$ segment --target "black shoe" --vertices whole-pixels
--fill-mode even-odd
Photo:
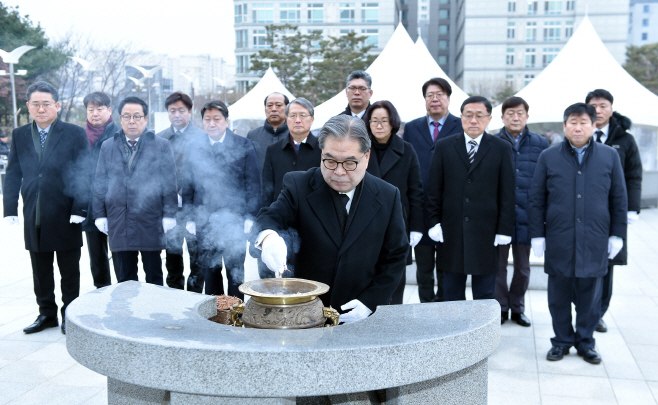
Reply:
[[[65,320],[63,320],[61,326],[61,330],[64,335],[66,335],[66,331]]]
[[[600,364],[602,360],[599,354],[592,348],[587,350],[582,351],[578,350],[578,355],[582,357],[587,362],[591,364]]]
[[[23,329],[24,333],[29,334],[39,332],[47,328],[59,326],[57,317],[50,317],[39,315],[33,324]]]
[[[524,327],[530,327],[531,325],[529,318],[522,313],[514,313],[513,311],[510,318],[518,324]]]
[[[508,312],[502,312],[501,310],[501,325],[505,323],[509,318],[509,316]]]
[[[608,329],[606,324],[602,318],[600,320],[599,318],[598,324],[595,330],[598,332],[604,333],[607,332]]]
[[[569,353],[569,348],[567,347],[553,346],[552,347],[547,354],[547,360],[552,361],[558,361],[563,359],[564,355],[568,355]]]

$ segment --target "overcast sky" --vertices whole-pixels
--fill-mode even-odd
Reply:
[[[29,15],[34,24],[39,23],[49,38],[56,39],[71,30],[77,33],[90,36],[97,42],[117,43],[123,40],[130,40],[140,49],[175,56],[205,54],[226,58],[229,63],[234,63],[233,1],[228,0],[110,0],[105,2],[90,0],[1,0],[5,6],[19,6],[20,15]]]

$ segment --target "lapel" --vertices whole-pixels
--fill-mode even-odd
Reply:
[[[388,172],[401,158],[404,152],[404,144],[401,138],[396,135],[392,135],[393,137],[390,144],[385,153],[379,166],[380,178],[384,178]],[[375,161],[377,160],[375,156]]]
[[[490,137],[492,136],[485,132],[484,132],[483,136],[477,151],[475,154],[474,161],[470,166],[469,173],[471,173],[478,165],[482,160],[484,156],[491,147],[491,141]],[[465,150],[465,145],[462,145],[464,152]]]
[[[442,126],[441,130],[436,140],[441,139],[453,134],[455,132],[457,125],[461,126],[461,120],[456,117],[449,112],[444,121],[444,125]]]
[[[381,201],[376,197],[379,192],[379,186],[377,185],[374,177],[367,172],[363,180],[363,186],[356,210],[347,230],[345,238],[339,250],[338,257],[356,241],[368,225],[378,213],[382,205]]]
[[[422,140],[430,147],[433,147],[435,143],[433,140],[432,135],[429,128],[428,119],[428,115],[419,120],[417,124],[419,126],[418,130],[421,135]]]
[[[51,129],[49,135],[47,136],[51,139],[47,139],[46,146],[41,161],[42,166],[50,156],[55,148],[62,137],[63,128],[63,123],[58,119]]]
[[[330,188],[325,182],[320,169],[318,168],[312,178],[310,184],[313,191],[307,197],[307,201],[326,231],[334,242],[337,248],[341,248],[342,236],[340,226],[337,215],[336,215]]]
[[[470,164],[466,150],[464,136],[466,136],[463,133],[455,135],[455,139],[454,146],[458,155],[466,167],[467,170],[469,170],[471,165]]]

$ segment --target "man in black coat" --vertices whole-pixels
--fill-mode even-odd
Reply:
[[[325,305],[351,312],[341,315],[342,322],[353,322],[365,318],[380,305],[388,305],[404,271],[409,243],[406,236],[399,191],[393,186],[367,173],[366,169],[370,156],[370,141],[364,124],[360,119],[344,115],[332,117],[321,129],[318,137],[322,155],[322,166],[305,171],[285,174],[283,190],[275,203],[260,210],[254,231],[258,233],[254,244],[262,250],[263,260],[269,268],[279,274],[284,271],[288,247],[277,233],[294,228],[299,234],[300,248],[296,258],[294,276],[328,284],[331,291],[320,297]]]
[[[437,143],[430,170],[427,190],[427,201],[429,236],[439,243],[438,268],[443,271],[443,297],[445,301],[464,300],[467,275],[471,274],[473,299],[493,299],[499,256],[498,246],[510,244],[514,226],[515,185],[511,143],[484,132],[491,119],[492,106],[485,97],[474,96],[466,99],[461,106],[463,132],[443,139]]]
[[[194,126],[191,120],[193,101],[189,96],[180,92],[173,92],[165,101],[165,106],[167,110],[169,119],[172,125],[155,135],[170,141],[176,164],[178,200],[177,225],[167,235],[166,262],[167,274],[166,283],[170,288],[184,289],[185,284],[183,255],[182,244],[186,239],[190,262],[190,273],[187,283],[187,290],[201,293],[203,285],[203,275],[198,264],[197,255],[197,245],[195,236],[188,233],[185,228],[185,222],[181,212],[182,202],[181,194],[184,154],[189,143],[198,138],[204,138],[206,135],[204,131]]]
[[[138,97],[128,97],[121,101],[119,108],[122,129],[102,145],[95,178],[93,208],[96,227],[109,236],[110,249],[117,258],[119,266],[119,282],[138,279],[138,253],[141,254],[146,283],[163,285],[162,265],[160,255],[165,246],[165,234],[176,226],[175,215],[177,211],[176,168],[172,148],[167,140],[155,136],[154,132],[147,129],[148,117],[148,105]]]
[[[642,168],[642,163],[637,144],[633,136],[628,131],[631,127],[631,120],[617,112],[613,112],[613,96],[607,91],[600,88],[589,93],[586,98],[586,103],[595,107],[597,114],[595,136],[596,141],[610,146],[618,151],[621,162],[627,189],[628,209],[627,219],[629,225],[638,219],[641,206]],[[607,332],[607,325],[602,319],[609,306],[613,287],[613,275],[614,265],[627,265],[627,240],[624,238],[624,245],[620,253],[608,262],[608,272],[604,277],[603,282],[601,304],[601,313],[596,332]]]
[[[423,190],[426,196],[431,162],[436,142],[441,139],[453,134],[463,131],[460,119],[451,114],[448,110],[452,90],[450,85],[444,78],[433,78],[424,83],[422,91],[426,104],[427,115],[411,121],[404,126],[403,140],[410,143],[413,147],[418,157]],[[427,236],[427,228],[423,228],[423,237],[414,249],[417,268],[417,280],[420,302],[443,301],[443,280],[442,273],[436,264],[438,260],[437,243]],[[437,293],[434,292],[434,280],[435,267],[436,267]]]
[[[188,222],[186,226],[189,232],[197,236],[199,247],[199,263],[204,272],[205,294],[222,295],[224,291],[221,271],[223,257],[228,281],[228,295],[244,298],[237,288],[244,282],[244,266],[247,238],[260,205],[260,177],[257,170],[258,165],[256,151],[252,141],[237,135],[228,129],[229,123],[229,110],[222,101],[209,101],[201,110],[206,136],[192,142],[188,147],[184,169],[182,194],[184,215]]]
[[[565,109],[563,126],[566,138],[561,144],[547,149],[541,154],[535,172],[530,195],[529,234],[535,256],[540,257],[545,253],[544,269],[548,276],[548,301],[555,337],[551,339],[552,347],[546,357],[552,361],[561,360],[573,345],[586,362],[600,364],[601,358],[594,349],[595,343],[593,333],[599,319],[602,281],[608,267],[608,260],[614,258],[622,248],[627,226],[627,197],[623,173],[618,154],[610,147],[598,143],[592,139],[596,114],[595,108],[584,103],[576,103]],[[576,304],[576,330],[572,327],[571,302]]]
[[[38,82],[29,86],[27,90],[28,110],[34,122],[13,130],[12,142],[6,174],[4,194],[4,216],[9,224],[18,224],[18,201],[20,192],[23,202],[25,248],[30,252],[33,274],[35,295],[39,306],[39,315],[33,324],[24,329],[24,333],[36,333],[46,328],[58,326],[53,261],[56,253],[61,279],[62,301],[62,332],[65,333],[65,310],[69,303],[78,297],[80,281],[79,262],[82,244],[82,233],[81,224],[87,215],[90,179],[88,175],[89,146],[83,128],[60,121],[57,116],[60,107],[57,90],[47,82]]]
[[[362,118],[366,111],[370,106],[370,99],[373,93],[372,89],[372,78],[367,72],[358,70],[350,73],[346,81],[346,95],[348,99],[348,105],[344,111],[339,114]]]
[[[285,109],[289,102],[288,96],[275,92],[267,96],[264,101],[266,118],[263,126],[252,130],[247,134],[247,138],[253,142],[256,150],[258,161],[258,175],[262,174],[265,158],[266,151],[269,146],[282,140],[287,138],[289,133],[285,115]]]

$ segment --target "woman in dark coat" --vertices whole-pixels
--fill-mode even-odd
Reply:
[[[412,145],[404,141],[397,134],[401,123],[399,115],[392,103],[384,100],[372,104],[363,117],[372,142],[371,157],[368,165],[367,172],[386,181],[399,189],[400,193],[406,229],[411,244],[407,258],[407,264],[412,264],[411,249],[421,240],[423,229],[423,191],[420,173],[420,167],[417,155]],[[392,297],[391,304],[402,304],[406,277],[406,273],[402,278]]]

